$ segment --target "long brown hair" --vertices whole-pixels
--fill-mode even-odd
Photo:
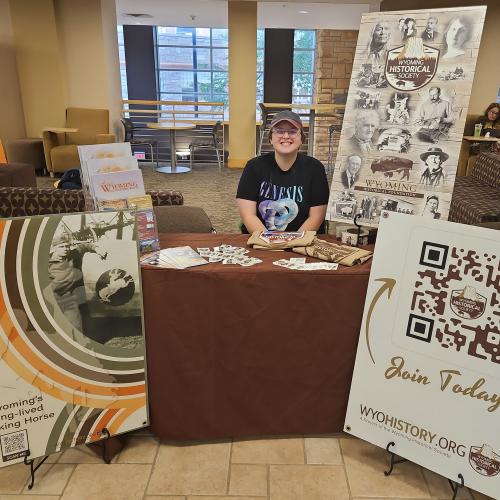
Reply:
[[[490,110],[494,108],[498,108],[499,112],[496,119],[493,121],[493,125],[500,123],[500,104],[495,102],[493,102],[485,110],[483,118],[488,121],[489,121],[488,114]]]

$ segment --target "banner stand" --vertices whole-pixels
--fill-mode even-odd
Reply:
[[[359,247],[360,240],[360,236],[362,227],[358,222],[361,218],[361,214],[357,214],[354,218],[353,222],[357,229],[356,247]]]
[[[35,466],[34,467],[35,459],[27,460],[27,458],[30,454],[29,448],[26,456],[24,456],[24,463],[25,465],[30,467],[30,476],[31,478],[29,486],[28,484],[28,488],[30,491],[33,487],[35,482],[35,474],[39,467],[45,462],[48,457],[48,455],[39,461],[39,463]]]
[[[410,460],[398,456],[392,451],[389,449],[393,446],[395,446],[395,442],[391,441],[387,445],[385,449],[391,455],[390,468],[388,471],[384,471],[384,475],[388,476],[392,473],[394,466],[401,463],[407,462]],[[448,479],[449,484],[452,490],[453,494],[452,500],[456,500],[458,490],[464,487],[464,479],[463,475],[459,472],[458,476],[460,483]],[[400,458],[396,459],[397,456]]]
[[[111,436],[107,428],[102,428],[102,435],[106,436],[98,441],[89,443],[87,445],[95,454],[101,457],[105,464],[110,464],[113,458],[120,452],[121,452],[125,445],[125,439],[123,435],[115,435]]]
[[[460,480],[460,484],[456,482],[449,479],[448,480],[449,483],[451,488],[452,488],[453,494],[452,500],[455,500],[459,489],[464,487],[464,479],[463,475],[459,472],[458,477]]]
[[[392,473],[394,466],[395,465],[401,463],[407,462],[408,460],[404,458],[400,457],[399,459],[396,459],[396,455],[397,456],[394,452],[390,451],[391,446],[395,446],[395,442],[392,441],[387,444],[386,449],[386,450],[391,456],[390,468],[388,471],[384,471],[384,476],[388,476]]]

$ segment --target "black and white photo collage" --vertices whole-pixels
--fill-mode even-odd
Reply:
[[[359,214],[363,225],[376,226],[382,209],[437,219],[447,219],[456,172],[462,137],[485,14],[485,7],[466,7],[436,10],[370,13],[363,16],[355,55],[339,148],[334,171],[327,214],[328,220],[351,221]]]

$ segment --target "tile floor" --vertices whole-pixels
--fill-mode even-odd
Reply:
[[[35,486],[31,491],[27,489],[28,472],[26,466],[20,464],[0,469],[0,500],[150,500],[318,500],[451,499],[450,488],[444,478],[410,463],[397,465],[391,477],[386,478],[382,472],[388,464],[385,451],[344,434],[316,437],[299,437],[207,443],[191,443],[184,445],[161,442],[146,429],[130,434],[128,445],[109,465],[103,464],[98,457],[84,446],[51,456],[39,469]],[[486,500],[490,498],[463,488],[457,498],[461,500]]]

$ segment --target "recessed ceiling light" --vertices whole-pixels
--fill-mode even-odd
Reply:
[[[145,13],[123,13],[124,18],[125,17],[140,18],[153,18],[153,16],[149,14]]]
[[[308,14],[309,12],[304,10],[300,10],[299,13],[302,14]]]

